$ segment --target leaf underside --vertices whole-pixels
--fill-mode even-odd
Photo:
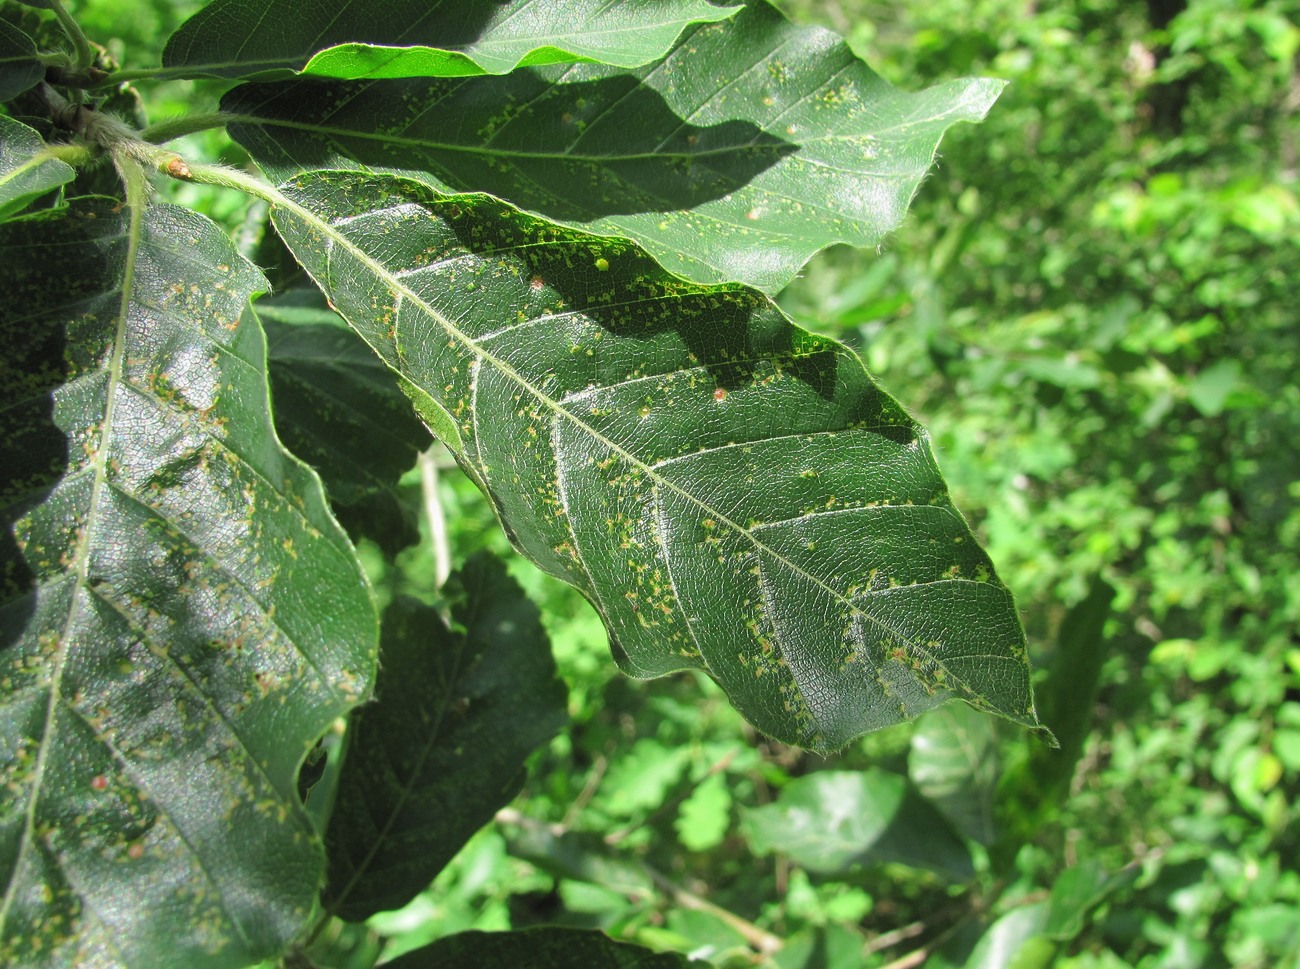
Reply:
[[[76,173],[72,167],[45,154],[46,145],[36,131],[7,117],[0,116],[0,219],[13,215],[35,199],[72,180]]]
[[[354,715],[336,804],[325,839],[331,867],[322,900],[327,909],[349,921],[361,921],[380,911],[401,908],[428,885],[475,831],[517,794],[523,782],[523,762],[533,749],[550,739],[566,720],[565,697],[537,611],[497,559],[485,555],[472,558],[443,590],[452,598],[453,633],[434,609],[409,599],[397,599],[385,614],[376,701]]]
[[[180,27],[167,44],[162,62],[185,76],[206,75],[234,78],[278,76],[300,71],[312,76],[342,78],[505,74],[519,66],[586,60],[623,67],[639,66],[660,58],[690,23],[727,19],[739,8],[714,5],[702,0],[539,0],[463,0],[431,3],[426,0],[390,0],[381,4],[352,3],[341,0],[215,0]]]
[[[578,587],[599,609],[623,670],[640,677],[692,667],[708,670],[750,722],[779,739],[818,749],[837,748],[862,733],[909,718],[954,696],[1035,727],[1024,642],[1011,598],[949,499],[922,429],[873,383],[849,349],[795,328],[765,295],[740,287],[704,287],[680,282],[630,243],[571,233],[485,197],[442,197],[410,179],[342,172],[305,174],[287,187],[273,218],[290,249],[372,347],[408,381],[421,413],[486,492],[516,545],[543,569]]]
[[[506,77],[313,84],[298,81],[240,86],[223,99],[222,109],[237,116],[229,130],[275,182],[306,169],[347,168],[404,173],[444,192],[488,192],[545,218],[594,233],[632,238],[675,274],[700,282],[742,281],[772,294],[784,287],[816,251],[836,243],[873,247],[900,223],[946,129],[955,122],[981,120],[1003,85],[987,78],[954,81],[917,93],[899,92],[875,74],[830,31],[792,24],[767,4],[757,3],[726,23],[696,27],[663,61],[632,73],[590,64],[516,72]]]
[[[0,372],[0,519],[0,774],[6,794],[0,812],[0,964],[26,967],[199,965],[236,967],[281,951],[304,924],[322,876],[322,848],[294,792],[299,761],[328,724],[369,692],[376,642],[374,610],[351,547],[328,513],[318,479],[281,449],[270,428],[262,331],[244,309],[264,281],[211,222],[182,208],[155,205],[137,220],[104,202],[81,201],[54,217],[18,221],[0,228],[0,281],[11,308],[0,323],[6,354]]]

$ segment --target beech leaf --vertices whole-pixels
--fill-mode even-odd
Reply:
[[[390,0],[381,4],[352,3],[345,0],[216,0],[191,17],[170,39],[163,56],[164,65],[183,76],[208,75],[233,78],[280,76],[296,73],[331,78],[455,77],[507,73],[521,66],[586,61],[630,68],[661,58],[690,23],[723,20],[741,9],[695,0],[463,0],[432,4],[424,0]]]
[[[272,217],[291,250],[358,332],[404,379],[419,412],[488,495],[516,546],[540,567],[577,587],[601,613],[621,668],[643,678],[694,666],[709,671],[750,722],[779,739],[817,749],[837,748],[860,734],[907,719],[955,697],[1036,728],[1024,641],[1012,599],[949,498],[923,429],[874,383],[851,350],[796,328],[765,294],[739,286],[707,287],[679,281],[631,243],[576,234],[485,197],[443,197],[417,182],[392,176],[309,172],[287,185]]]
[[[344,168],[403,173],[444,192],[487,192],[548,219],[598,234],[632,238],[678,276],[702,282],[742,281],[773,294],[787,284],[815,252],[835,243],[872,247],[900,223],[946,129],[956,121],[980,121],[1004,85],[991,79],[958,79],[913,94],[899,91],[880,78],[829,30],[792,24],[766,3],[754,3],[727,23],[698,26],[661,62],[632,73],[593,64],[515,72],[505,77],[308,84],[300,80],[242,86],[223,99],[222,109],[236,116],[229,130],[275,182],[307,169]]]
[[[246,307],[265,281],[212,222],[185,209],[158,204],[140,215],[103,200],[82,200],[60,213],[0,226],[0,282],[13,310],[0,317],[0,465],[0,784],[0,964],[31,969],[76,966],[242,966],[281,953],[305,925],[323,875],[322,846],[295,793],[299,764],[329,723],[369,694],[378,635],[374,609],[352,547],[329,513],[318,478],[279,446],[270,425],[263,334]]]

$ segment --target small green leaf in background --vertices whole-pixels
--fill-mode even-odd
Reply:
[[[1041,699],[1043,718],[1059,739],[1060,750],[1035,748],[1031,760],[1041,790],[1059,790],[1068,783],[1092,726],[1102,667],[1111,646],[1104,632],[1116,591],[1104,580],[1096,576],[1085,598],[1075,605],[1062,620],[1054,652],[1047,663]]]
[[[687,26],[695,22],[724,20],[740,9],[696,0],[480,0],[430,4],[424,0],[390,0],[381,4],[359,4],[336,0],[215,0],[183,24],[168,42],[162,62],[185,76],[207,75],[234,78],[282,75],[293,72],[328,78],[462,77],[483,74],[504,74],[522,66],[589,60],[629,69],[661,58]]]
[[[0,19],[0,101],[8,101],[37,84],[44,77],[45,67],[38,58],[35,42],[18,28]],[[7,141],[10,136],[9,131],[2,131],[3,140]]]
[[[968,877],[973,871],[969,850],[940,814],[909,786],[905,777],[874,767],[861,772],[820,771],[788,783],[774,803],[744,811],[742,827],[755,853],[780,852],[800,866],[824,875],[847,875],[863,867],[894,862],[931,870],[956,880]]]
[[[472,931],[447,937],[386,964],[391,969],[570,969],[709,969],[709,963],[676,953],[657,953],[642,947],[615,941],[597,931],[555,927],[544,927],[512,932],[491,933]]]
[[[328,909],[343,918],[358,922],[381,910],[400,908],[427,886],[467,839],[517,794],[523,783],[523,760],[565,723],[565,688],[558,679],[538,613],[497,559],[484,553],[470,560],[446,585],[454,626],[449,629],[435,610],[410,599],[397,599],[385,614],[375,703],[354,716],[335,806],[326,837],[330,877],[322,899]]]
[[[395,376],[325,303],[317,290],[292,291],[256,302],[256,309],[267,334],[270,376],[277,432],[286,446],[320,473],[337,516],[354,537],[362,534],[376,541],[389,556],[419,540],[415,517],[397,495],[397,482],[432,440],[399,387]]]
[[[279,953],[303,929],[322,879],[325,854],[295,791],[299,764],[331,722],[369,695],[377,650],[377,617],[354,551],[329,512],[318,477],[279,446],[270,423],[263,334],[246,305],[265,281],[212,222],[185,209],[159,204],[143,212],[84,199],[57,213],[0,226],[0,284],[10,309],[0,316],[0,583],[0,820],[0,964],[25,968],[195,966],[236,968]]]
[[[935,961],[937,966],[951,965],[963,969],[1049,969],[1056,955],[1056,946],[1043,934],[1050,906],[1047,901],[1015,908],[992,923],[975,944],[969,955],[950,962],[941,957]]]
[[[359,168],[406,173],[443,192],[487,192],[545,218],[594,233],[634,239],[672,273],[703,283],[742,281],[772,294],[785,286],[816,251],[838,242],[871,248],[900,223],[946,129],[956,122],[982,119],[1004,84],[987,78],[951,81],[917,93],[899,92],[874,73],[835,35],[820,28],[793,25],[770,5],[758,1],[727,22],[696,27],[661,63],[633,72],[587,64],[462,80],[377,81],[325,86],[294,81],[238,87],[221,104],[239,119],[229,130],[274,181],[289,179],[305,168]]]
[[[786,940],[786,944],[774,957],[774,964],[781,969],[863,969],[863,940],[859,934],[844,926],[831,924],[800,932]]]
[[[679,780],[689,764],[691,757],[691,750],[681,746],[667,745],[653,738],[639,738],[615,762],[602,781],[600,789],[599,802],[603,812],[615,817],[631,818],[659,807],[667,797],[669,791]]]
[[[919,718],[912,736],[907,772],[913,784],[961,833],[983,844],[989,844],[995,836],[994,797],[1001,771],[996,724],[992,719],[964,704],[947,704]]]
[[[488,494],[517,547],[544,570],[578,587],[602,614],[621,668],[642,678],[693,667],[706,669],[750,722],[778,739],[819,749],[838,748],[864,732],[909,719],[955,696],[1036,729],[1024,640],[1012,599],[947,494],[923,429],[871,381],[860,360],[842,345],[797,329],[765,295],[738,287],[704,287],[681,282],[628,242],[584,236],[534,218],[486,197],[441,197],[418,182],[382,174],[307,173],[290,184],[273,214],[278,232],[345,318],[454,430],[458,461]]]
[[[1044,934],[1061,941],[1068,941],[1078,935],[1084,927],[1086,917],[1091,910],[1116,891],[1134,883],[1141,869],[1136,862],[1113,874],[1107,872],[1102,864],[1094,860],[1084,860],[1057,875],[1052,885],[1049,910],[1043,929]]]
[[[702,852],[713,848],[722,842],[730,825],[731,794],[724,774],[719,772],[707,776],[681,805],[675,825],[680,843],[690,851]]]
[[[47,146],[36,131],[7,117],[0,116],[0,219],[6,218],[20,211],[33,200],[71,181],[77,174],[72,167],[47,154]]]

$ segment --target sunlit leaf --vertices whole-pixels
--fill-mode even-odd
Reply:
[[[1035,727],[1024,642],[1011,598],[949,499],[922,429],[870,380],[857,357],[842,346],[799,330],[764,295],[740,287],[702,287],[674,280],[634,246],[568,232],[483,197],[442,198],[411,180],[351,173],[315,173],[290,184],[274,218],[292,251],[371,346],[404,377],[420,412],[486,492],[517,546],[543,569],[578,587],[601,612],[621,667],[643,678],[695,666],[709,671],[751,723],[778,738],[820,749],[838,747],[864,731],[898,722],[955,697]]]
[[[537,611],[498,560],[485,554],[472,560],[447,583],[455,632],[448,628],[435,610],[409,599],[396,600],[385,614],[376,702],[354,716],[335,809],[325,839],[330,862],[324,904],[341,917],[358,922],[380,910],[401,908],[428,885],[468,838],[518,793],[523,781],[523,760],[551,737],[566,720],[565,697]]]
[[[973,869],[967,848],[934,808],[909,787],[904,777],[874,767],[861,772],[820,771],[798,779],[785,786],[774,803],[744,811],[743,827],[754,851],[762,853],[780,852],[808,870],[834,876],[848,875],[866,866],[894,862],[930,869],[958,879],[970,876]]]
[[[233,77],[281,76],[295,72],[330,78],[456,77],[507,73],[521,66],[589,60],[625,68],[639,66],[660,58],[690,23],[724,20],[739,9],[696,0],[465,0],[454,3],[430,3],[425,0],[390,0],[381,4],[350,3],[345,0],[216,0],[187,21],[169,41],[162,60],[185,76],[206,75]]]
[[[948,126],[982,118],[1000,91],[1003,82],[983,79],[953,81],[918,93],[898,92],[870,70],[833,34],[820,28],[793,25],[768,5],[756,2],[731,21],[698,27],[662,62],[632,73],[594,65],[517,72],[506,77],[366,82],[322,86],[297,81],[241,86],[224,99],[222,108],[242,119],[230,131],[276,181],[307,168],[358,168],[404,172],[446,192],[488,192],[546,218],[589,231],[635,239],[670,271],[701,282],[742,281],[772,293],[785,286],[813,253],[836,242],[872,247],[899,223]]]
[[[0,101],[9,100],[38,83],[44,77],[45,68],[38,58],[35,43],[21,30],[4,20],[0,20]],[[9,131],[3,131],[4,140],[8,141]]]
[[[962,961],[955,963],[966,969],[1047,969],[1054,963],[1055,945],[1043,934],[1050,905],[1044,901],[1015,908],[998,918],[991,924]]]
[[[19,211],[33,200],[72,180],[76,173],[72,167],[46,153],[47,146],[36,131],[7,117],[0,116],[0,218],[5,218]]]
[[[294,791],[299,762],[332,720],[369,694],[376,646],[375,613],[352,548],[328,511],[318,478],[279,447],[270,426],[263,335],[246,303],[265,281],[210,221],[183,209],[157,205],[138,217],[104,202],[80,202],[59,216],[13,222],[0,229],[0,280],[11,309],[0,317],[0,469],[0,774],[6,794],[0,805],[0,964],[26,967],[198,965],[240,967],[279,952],[304,927],[322,876],[324,853]]]
[[[691,851],[707,851],[719,845],[725,837],[730,821],[732,799],[724,774],[718,773],[707,776],[682,804],[675,825],[680,842]]]
[[[452,966],[462,969],[555,969],[559,967],[581,967],[585,969],[709,969],[710,963],[675,953],[657,953],[643,947],[615,941],[597,931],[556,927],[543,927],[511,932],[465,932],[442,939],[430,946],[414,951],[386,964],[391,969],[441,969]]]

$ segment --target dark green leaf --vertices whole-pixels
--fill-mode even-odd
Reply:
[[[545,570],[578,587],[602,613],[621,667],[641,678],[697,666],[710,672],[749,720],[779,739],[820,749],[837,748],[863,732],[899,722],[956,697],[1035,727],[1023,636],[1009,595],[948,497],[922,429],[870,380],[857,356],[835,342],[800,331],[764,295],[738,287],[703,287],[677,281],[629,243],[574,234],[482,197],[444,198],[408,179],[320,172],[290,186],[275,221],[293,252],[372,347],[407,379],[421,414],[486,491],[518,547]]]
[[[7,101],[37,84],[44,77],[45,68],[38,58],[35,43],[22,30],[0,19],[0,101]],[[4,140],[8,141],[9,133],[4,131]]]
[[[381,910],[399,908],[425,888],[472,834],[513,798],[523,784],[523,760],[566,722],[565,688],[557,678],[548,642],[535,609],[497,559],[484,555],[472,559],[447,585],[455,630],[449,630],[435,610],[409,599],[396,600],[385,615],[376,703],[355,715],[336,804],[326,836],[330,873],[323,900],[328,908],[347,920],[360,921]]]
[[[280,76],[293,72],[332,78],[456,77],[507,73],[521,66],[589,60],[625,68],[642,65],[662,57],[690,23],[724,20],[740,7],[715,6],[703,0],[466,0],[454,3],[430,3],[425,0],[390,0],[381,4],[350,3],[345,0],[216,0],[185,23],[169,41],[162,60],[186,76],[207,75],[236,78]]]
[[[1034,760],[1039,783],[1045,788],[1058,787],[1069,782],[1092,726],[1101,670],[1110,646],[1103,632],[1116,591],[1100,577],[1094,580],[1087,596],[1067,613],[1061,624],[1055,651],[1048,665],[1042,697],[1043,719],[1057,735],[1061,746],[1059,751],[1036,750]]]
[[[615,941],[597,931],[556,927],[544,927],[511,932],[465,932],[442,939],[430,946],[407,954],[387,964],[388,969],[512,969],[709,969],[709,963],[676,953],[659,953],[637,946]]]
[[[976,79],[950,82],[912,95],[897,91],[871,71],[835,35],[819,28],[794,26],[766,4],[756,3],[730,22],[699,27],[662,62],[633,74],[593,65],[520,72],[500,78],[366,82],[325,86],[291,82],[241,87],[224,99],[222,108],[244,119],[230,130],[275,180],[288,179],[304,168],[358,168],[403,172],[445,192],[488,192],[536,214],[587,231],[634,239],[670,271],[700,282],[743,281],[771,293],[782,288],[817,250],[837,242],[873,247],[900,222],[945,130],[956,121],[982,119],[1003,83]]]
[[[1001,772],[995,724],[990,718],[966,705],[948,704],[928,713],[918,721],[912,738],[908,764],[909,776],[919,792],[929,800],[965,835],[983,844],[991,843],[995,835],[993,803],[995,791]]]
[[[375,540],[390,556],[418,540],[419,534],[413,514],[396,492],[398,480],[414,464],[419,452],[430,444],[429,434],[415,416],[394,375],[344,323],[315,290],[299,290],[256,303],[267,334],[271,382],[277,431],[286,445],[321,474],[337,515],[353,535],[363,534]]]
[[[300,761],[331,721],[369,694],[376,648],[376,618],[354,551],[330,516],[318,478],[279,447],[270,426],[261,329],[244,308],[263,280],[212,223],[183,209],[159,205],[136,217],[105,202],[82,202],[55,217],[21,220],[0,228],[0,282],[12,310],[0,316],[0,344],[7,348],[0,371],[0,557],[0,772],[6,793],[0,812],[0,963],[18,967],[243,965],[280,952],[304,926],[322,877],[324,853],[294,791]]]
[[[0,220],[19,211],[33,200],[72,180],[76,173],[72,167],[46,153],[47,146],[36,131],[7,117],[0,116]]]
[[[943,818],[909,786],[904,777],[874,767],[861,772],[820,771],[798,779],[785,786],[774,803],[745,811],[743,826],[753,850],[764,854],[779,851],[804,868],[826,875],[843,877],[865,866],[894,862],[929,869],[959,880],[973,872],[969,851]]]

